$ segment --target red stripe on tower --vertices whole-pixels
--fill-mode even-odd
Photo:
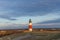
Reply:
[[[32,22],[30,18],[29,21],[29,31],[32,31]]]

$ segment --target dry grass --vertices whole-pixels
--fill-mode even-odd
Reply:
[[[1,37],[2,39],[0,39],[0,40],[8,40],[9,39],[9,40],[12,40],[16,38],[21,37],[21,36],[26,36],[26,34],[30,35],[30,37],[27,37],[20,40],[60,40],[60,31],[33,31],[33,32],[21,32],[21,31],[17,31],[15,30],[15,31],[7,31],[5,35],[7,36],[3,36],[3,37]],[[2,34],[4,31],[2,31]],[[6,35],[6,34],[9,34],[9,35]],[[12,33],[12,34],[11,33]],[[11,34],[11,35],[10,35]]]
[[[21,40],[60,40],[60,33],[58,32],[59,33],[53,32],[30,32],[31,37],[25,38]]]

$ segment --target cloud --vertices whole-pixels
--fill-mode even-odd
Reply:
[[[11,20],[12,17],[16,17],[27,16],[42,16],[50,13],[54,14],[58,14],[60,15],[60,14],[59,14],[60,12],[59,12],[59,13],[51,13],[53,12],[57,12],[60,11],[60,4],[60,0],[0,0],[0,18],[3,18]]]
[[[27,28],[27,26],[23,24],[19,24],[11,23],[0,23],[0,30],[7,29],[22,29]]]
[[[48,21],[41,22],[40,24],[49,24],[49,23],[60,23],[60,19],[48,20]],[[38,24],[39,24],[39,23]]]
[[[48,24],[33,24],[33,26],[60,26],[60,23],[50,23]]]
[[[49,20],[41,22],[39,22],[35,24],[32,25],[36,28],[59,28],[60,28],[60,19],[56,19],[52,20]],[[38,27],[36,27],[36,26],[37,26]]]

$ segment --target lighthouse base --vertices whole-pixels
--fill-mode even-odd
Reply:
[[[29,29],[29,31],[32,31],[32,29]]]

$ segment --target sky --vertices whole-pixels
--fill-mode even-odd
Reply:
[[[26,25],[27,24],[28,24],[29,19],[32,19],[32,21],[34,25],[35,27],[36,25],[40,27],[41,26],[45,26],[49,27],[47,26],[51,27],[50,26],[52,27],[53,25],[53,29],[55,27],[59,28],[60,26],[60,0],[0,0],[0,29],[4,28],[2,29],[7,28],[20,28]],[[47,27],[45,27],[45,28],[46,28]]]

